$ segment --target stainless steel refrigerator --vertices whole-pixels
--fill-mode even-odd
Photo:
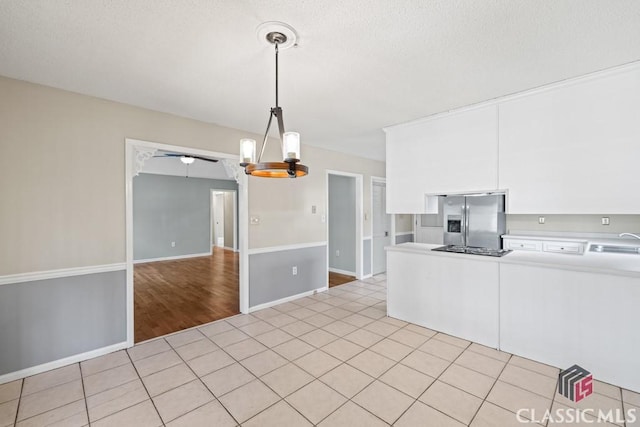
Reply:
[[[506,231],[506,221],[504,209],[505,205],[505,194],[472,194],[470,195],[461,195],[443,196],[444,244],[500,249],[502,248],[502,236]]]

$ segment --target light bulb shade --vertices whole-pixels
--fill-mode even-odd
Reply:
[[[240,140],[240,166],[246,166],[247,164],[256,163],[256,141],[252,139],[245,138]]]
[[[181,162],[188,165],[193,163],[195,160],[195,158],[188,156],[181,156],[180,158]]]
[[[285,132],[283,136],[283,158],[285,162],[295,162],[300,160],[300,137],[299,133],[295,132]]]

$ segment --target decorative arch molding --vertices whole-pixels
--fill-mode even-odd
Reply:
[[[226,159],[222,159],[221,162],[228,176],[232,178],[240,185],[240,178],[245,170],[240,166],[237,160]]]
[[[138,176],[143,169],[146,161],[154,156],[158,150],[155,148],[150,148],[133,145],[134,154],[134,158],[132,176]]]

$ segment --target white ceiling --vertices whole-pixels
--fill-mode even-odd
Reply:
[[[383,127],[640,59],[640,0],[359,0],[232,0],[1,0],[0,5],[0,75],[16,78],[258,133],[263,133],[273,100],[273,51],[257,40],[256,29],[264,21],[283,21],[296,28],[300,46],[281,52],[281,102],[287,129],[300,131],[303,143],[384,160]]]

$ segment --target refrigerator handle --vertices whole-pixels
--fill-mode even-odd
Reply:
[[[470,205],[466,205],[466,213],[464,218],[465,224],[465,246],[469,245],[468,244],[469,230]]]
[[[463,204],[461,208],[461,230],[462,244],[463,246],[467,246],[467,216],[466,211],[467,207]]]

